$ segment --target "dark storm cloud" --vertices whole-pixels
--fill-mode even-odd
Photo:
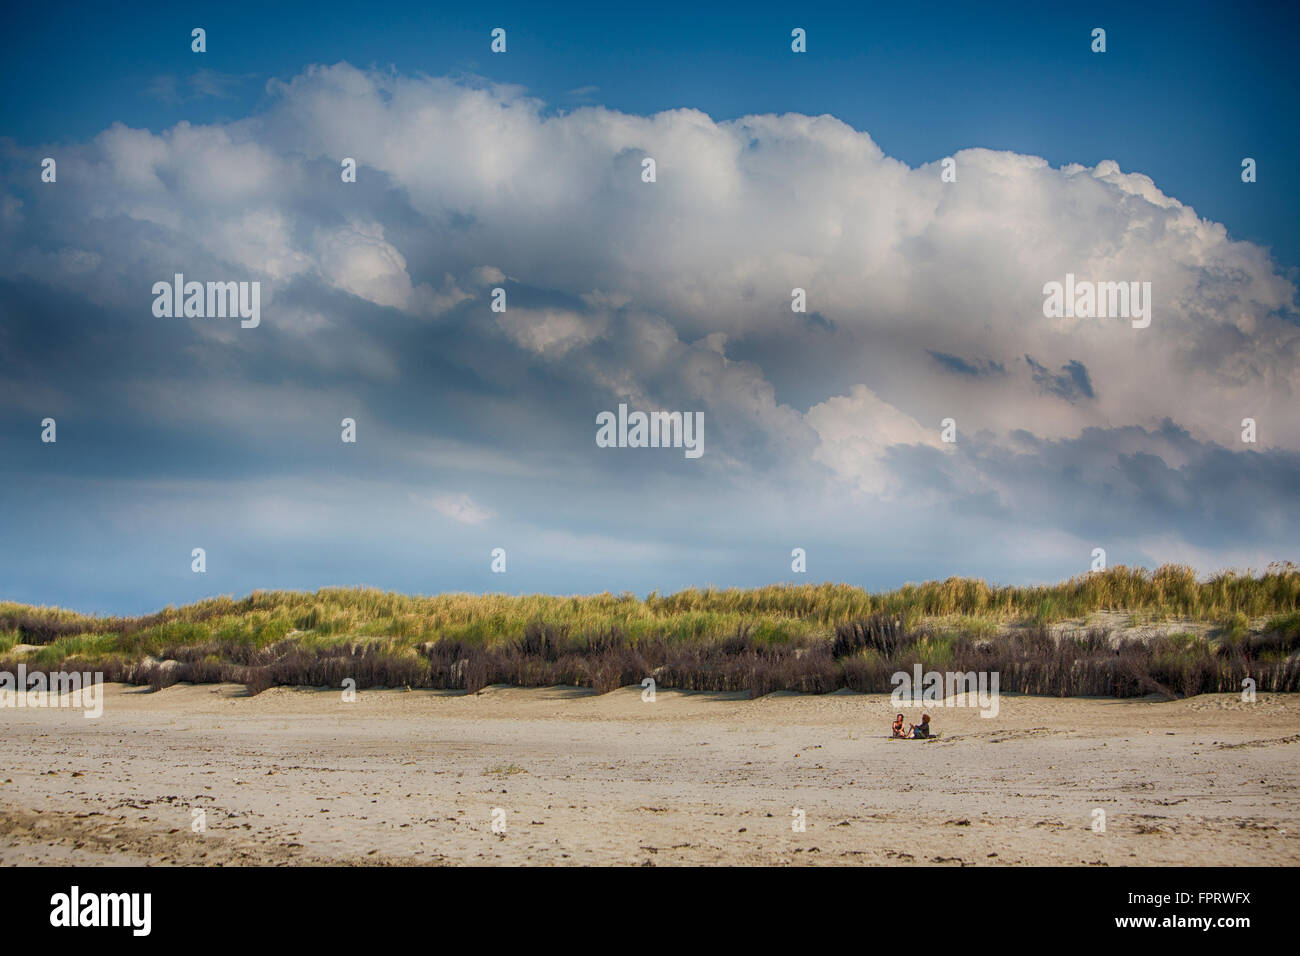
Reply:
[[[1072,360],[1062,366],[1060,373],[1054,373],[1028,355],[1024,357],[1031,369],[1033,381],[1043,392],[1054,395],[1072,403],[1080,398],[1095,399],[1095,393],[1087,369],[1082,362]]]
[[[928,354],[942,367],[957,374],[974,377],[1005,374],[1005,366],[1000,363],[988,360],[967,360],[960,357],[933,350],[927,350]]]
[[[894,449],[889,459],[912,488],[930,493],[947,508],[1024,525],[1061,527],[1080,537],[1126,539],[1177,534],[1200,548],[1237,548],[1267,544],[1284,556],[1292,556],[1300,538],[1300,454],[1281,450],[1233,450],[1197,440],[1168,419],[1158,427],[1088,428],[1078,438],[1054,441],[1025,437],[1026,453],[1017,453],[988,442],[959,443],[949,456],[924,448]],[[960,490],[984,485],[990,491],[965,495]]]

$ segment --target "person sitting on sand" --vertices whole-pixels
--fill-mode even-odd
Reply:
[[[920,725],[909,725],[909,734],[914,739],[925,739],[931,737],[930,726],[930,715],[924,713]]]
[[[904,723],[904,714],[898,713],[892,727],[891,738],[905,738],[905,734],[903,729]]]

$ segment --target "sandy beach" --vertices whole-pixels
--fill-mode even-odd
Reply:
[[[1294,865],[1300,861],[1300,698],[1262,693],[1253,704],[1226,693],[1176,701],[1002,697],[998,716],[986,720],[974,708],[930,707],[939,740],[895,741],[886,736],[895,709],[886,695],[735,695],[660,691],[652,704],[634,687],[599,696],[578,688],[489,688],[476,695],[430,691],[362,691],[348,704],[340,691],[276,688],[251,698],[237,685],[178,685],[162,691],[108,684],[101,719],[68,709],[0,709],[0,862],[11,865],[579,864]],[[1093,828],[1104,810],[1104,833]]]

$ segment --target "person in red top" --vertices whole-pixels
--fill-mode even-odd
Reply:
[[[904,724],[904,714],[898,713],[892,727],[892,738],[906,738],[903,728]]]

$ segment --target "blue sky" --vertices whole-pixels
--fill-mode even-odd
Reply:
[[[102,9],[59,4],[13,10],[3,39],[0,114],[0,479],[0,598],[120,613],[261,588],[364,584],[410,591],[636,591],[791,580],[790,549],[808,550],[808,578],[882,587],[955,573],[1023,583],[1083,572],[1098,545],[1113,563],[1190,562],[1204,571],[1296,557],[1298,490],[1296,270],[1296,13],[1269,5],[972,5],[654,6],[646,11],[591,5],[223,4]],[[1157,317],[1145,338],[1124,323],[1063,325],[1043,319],[1039,287],[1066,274],[1155,281]],[[698,462],[640,449],[596,449],[593,416],[622,402],[705,413],[707,454]],[[150,286],[180,270],[196,278],[261,280],[266,298],[262,328],[152,316]],[[958,183],[939,193],[938,162],[957,155]],[[661,182],[641,184],[638,157],[655,152]],[[953,415],[962,437],[954,447],[938,441],[939,420]],[[359,182],[338,183],[339,156],[358,157]],[[493,287],[507,288],[511,311],[494,316],[486,302]],[[790,288],[808,287],[809,315],[791,317]],[[38,183],[39,160],[59,156],[59,183]],[[359,419],[357,446],[338,442],[343,415]],[[190,549],[208,549],[208,573],[190,573]],[[44,416],[58,419],[58,443],[38,442]],[[792,27],[807,29],[809,53],[789,52]],[[491,55],[488,32],[507,29],[508,53]],[[1239,440],[1244,416],[1260,421],[1257,445]],[[489,571],[491,548],[508,549],[507,574]],[[189,51],[191,27],[207,29],[208,53]],[[1241,183],[1241,157],[1257,159],[1259,182]],[[1089,51],[1096,26],[1107,29],[1107,53]]]

